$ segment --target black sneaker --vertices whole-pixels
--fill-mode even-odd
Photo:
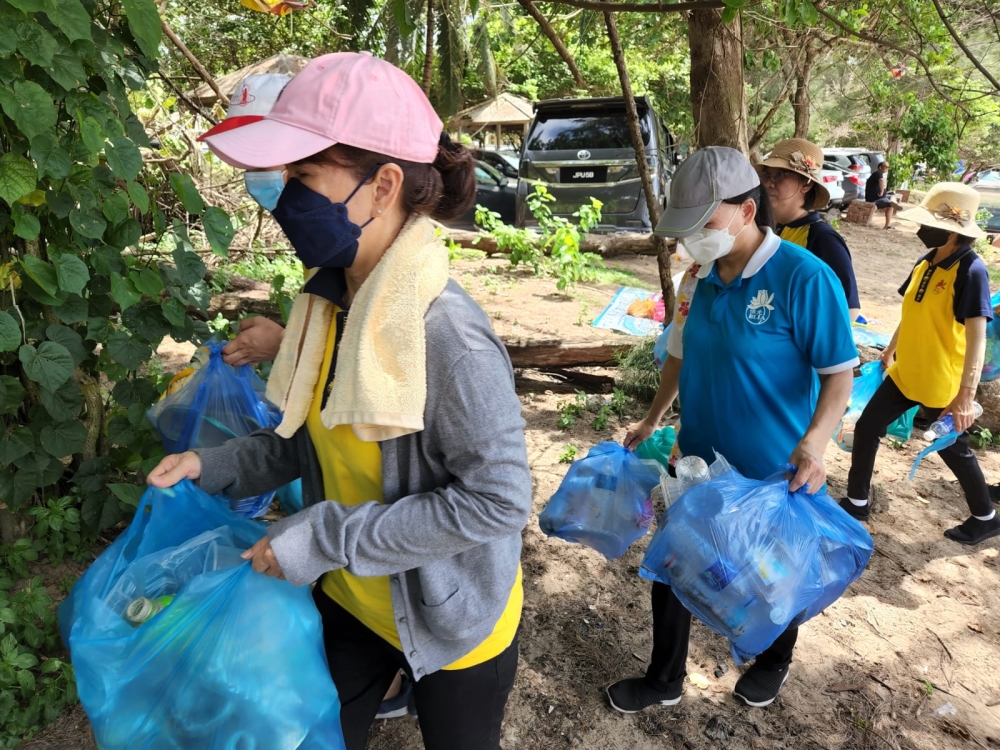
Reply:
[[[770,705],[776,698],[782,686],[789,676],[789,666],[778,670],[766,669],[753,664],[739,679],[734,689],[734,695],[748,706],[755,707],[764,707]]]
[[[862,521],[869,521],[871,513],[871,506],[870,502],[862,506],[857,506],[845,497],[839,501],[840,507],[857,520]]]
[[[632,678],[617,682],[606,689],[611,707],[617,711],[626,714],[634,714],[646,708],[657,705],[664,706],[674,706],[682,699],[683,685],[679,686],[676,691],[664,692],[652,689],[646,682],[645,678]]]
[[[1000,535],[1000,515],[996,515],[988,521],[984,521],[971,516],[960,525],[944,531],[945,536],[957,542],[968,545],[975,545],[994,537]]]
[[[410,715],[416,715],[413,685],[407,674],[403,672],[399,691],[395,697],[382,701],[376,715],[376,720],[384,720],[401,718]]]

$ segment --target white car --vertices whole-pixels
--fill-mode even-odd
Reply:
[[[823,168],[821,171],[821,177],[825,187],[828,191],[830,195],[830,203],[821,210],[839,207],[844,203],[845,193],[843,186],[843,181],[844,175],[842,171]]]

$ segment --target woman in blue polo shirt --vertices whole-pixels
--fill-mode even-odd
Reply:
[[[625,444],[633,448],[653,433],[678,394],[683,407],[683,425],[677,436],[680,452],[712,461],[716,449],[743,475],[762,480],[790,463],[798,468],[789,486],[816,492],[826,483],[823,451],[846,407],[857,357],[842,287],[828,266],[803,248],[780,240],[773,232],[768,198],[753,167],[737,150],[712,146],[695,152],[676,170],[668,206],[655,231],[679,239],[695,261],[682,283],[659,389],[647,417],[629,430]],[[691,617],[667,585],[652,584],[653,652],[645,677],[622,680],[608,688],[610,703],[618,710],[630,714],[653,705],[675,705],[682,696]],[[787,630],[738,680],[734,694],[749,706],[767,706],[773,701],[787,678],[797,631]]]
[[[974,240],[986,235],[975,223],[980,197],[978,191],[960,183],[936,184],[917,207],[903,212],[899,217],[922,225],[916,234],[931,251],[919,261],[899,291],[903,298],[901,321],[881,359],[889,374],[865,409],[855,429],[847,496],[840,506],[862,521],[869,518],[868,494],[880,437],[885,435],[887,426],[917,403],[934,415],[952,414],[958,438],[954,444],[940,451],[941,458],[959,480],[971,514],[963,523],[944,532],[953,541],[973,545],[1000,534],[1000,519],[992,506],[987,485],[966,431],[974,422],[974,402],[984,360],[986,323],[993,318],[987,267],[971,247]]]
[[[804,247],[830,266],[843,288],[852,322],[861,311],[858,290],[850,252],[842,236],[819,216],[818,209],[824,209],[830,202],[829,192],[822,181],[823,154],[821,149],[807,140],[794,138],[778,142],[764,161],[755,165],[771,204],[780,238]]]

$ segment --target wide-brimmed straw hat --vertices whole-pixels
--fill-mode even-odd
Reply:
[[[898,218],[914,222],[921,225],[941,229],[974,239],[985,237],[986,233],[976,224],[976,215],[979,209],[980,195],[978,191],[967,185],[955,182],[943,182],[933,186],[924,197],[919,206],[905,210],[898,214]]]
[[[778,142],[766,159],[754,165],[759,174],[763,168],[778,168],[788,170],[805,177],[815,185],[815,198],[812,209],[822,209],[830,203],[830,194],[823,182],[821,172],[824,161],[823,153],[820,147],[804,139],[792,138]]]

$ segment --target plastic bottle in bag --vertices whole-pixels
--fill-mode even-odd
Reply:
[[[153,598],[139,597],[131,602],[126,608],[124,614],[124,619],[136,628],[143,624],[161,611],[173,601],[174,597],[170,595]]]
[[[923,435],[924,439],[931,442],[939,438],[948,436],[955,431],[954,420],[952,415],[948,414],[932,423],[927,431]],[[974,419],[978,419],[983,414],[983,410],[981,406],[978,402],[973,402]]]

